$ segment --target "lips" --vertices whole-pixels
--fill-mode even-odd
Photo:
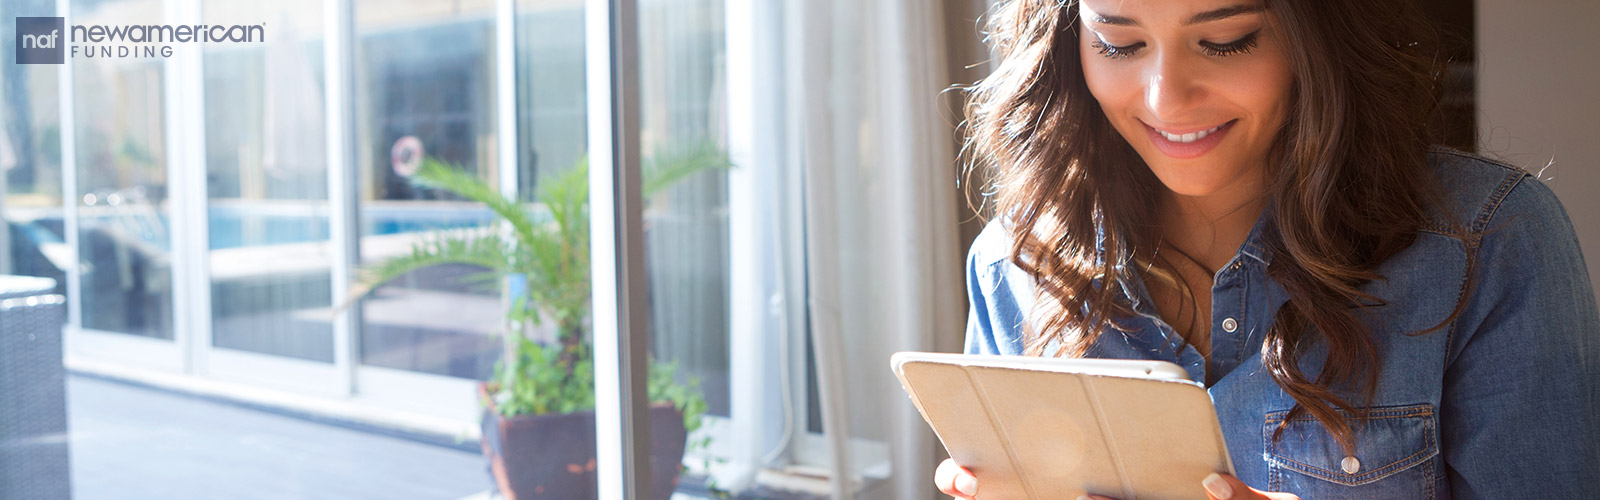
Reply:
[[[1164,154],[1177,159],[1189,159],[1201,156],[1215,148],[1228,133],[1237,120],[1232,120],[1208,129],[1185,131],[1171,131],[1157,129],[1144,124],[1153,145]]]

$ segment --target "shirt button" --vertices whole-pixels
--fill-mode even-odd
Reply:
[[[1231,333],[1237,331],[1237,321],[1233,318],[1225,318],[1222,322],[1222,327],[1224,331]]]
[[[1341,469],[1347,474],[1356,474],[1360,469],[1360,462],[1355,456],[1345,456],[1341,462]]]

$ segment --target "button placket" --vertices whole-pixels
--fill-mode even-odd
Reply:
[[[1228,333],[1234,333],[1238,330],[1239,322],[1235,317],[1230,316],[1224,318],[1221,322],[1221,328]],[[1235,274],[1242,268],[1243,260],[1237,257],[1233,261],[1227,268],[1231,274]],[[1234,284],[1230,289],[1238,288],[1240,278],[1236,275],[1229,278],[1230,282]]]
[[[1240,363],[1241,343],[1237,333],[1240,325],[1246,286],[1244,273],[1239,272],[1243,267],[1241,257],[1236,256],[1234,260],[1218,272],[1213,290],[1211,330],[1212,328],[1210,365],[1220,379]]]

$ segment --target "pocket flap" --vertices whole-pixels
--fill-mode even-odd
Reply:
[[[1352,419],[1356,440],[1356,449],[1353,460],[1346,460],[1347,455],[1336,439],[1325,430],[1321,424],[1308,414],[1298,416],[1287,424],[1279,440],[1272,440],[1273,432],[1288,413],[1284,410],[1267,414],[1264,436],[1268,460],[1275,465],[1328,481],[1349,486],[1355,486],[1373,482],[1431,459],[1439,453],[1435,430],[1435,413],[1431,404],[1404,406],[1376,407],[1369,410],[1369,419],[1364,423]]]

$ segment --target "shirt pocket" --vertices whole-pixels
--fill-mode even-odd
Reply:
[[[1371,499],[1434,498],[1437,481],[1435,458],[1439,452],[1435,411],[1431,404],[1373,407],[1365,424],[1352,419],[1356,440],[1355,454],[1349,456],[1335,439],[1311,415],[1302,415],[1289,422],[1278,440],[1272,440],[1272,433],[1288,414],[1287,410],[1268,413],[1263,431],[1269,471],[1269,490],[1294,493],[1309,499],[1356,498]]]

